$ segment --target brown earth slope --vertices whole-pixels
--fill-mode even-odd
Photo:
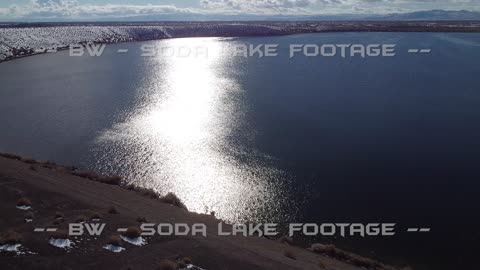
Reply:
[[[261,269],[321,269],[354,270],[359,268],[314,253],[308,250],[296,247],[291,247],[273,240],[258,237],[228,236],[217,236],[217,225],[220,221],[209,215],[196,214],[118,186],[105,184],[74,176],[59,169],[45,168],[39,165],[31,165],[21,161],[0,157],[0,233],[14,231],[22,235],[22,247],[35,254],[14,255],[10,252],[0,252],[0,269],[157,269],[160,261],[164,259],[175,260],[179,255],[191,258],[194,264],[205,269],[244,269],[248,270]],[[124,243],[126,250],[120,253],[113,253],[102,248],[111,235],[118,235],[116,227],[139,226],[138,217],[143,217],[151,223],[206,223],[208,230],[207,238],[197,236],[193,237],[159,236],[147,237],[148,244],[144,246],[136,246]],[[74,240],[74,248],[69,251],[51,246],[48,242],[49,233],[34,232],[35,227],[51,227],[66,229],[69,222],[75,222],[78,216],[91,216],[95,211],[102,216],[101,222],[107,223],[104,233],[98,237],[82,236]],[[26,197],[31,201],[33,217],[32,223],[25,223],[25,216],[27,212],[16,208],[17,200],[22,197]],[[63,219],[55,219],[56,212],[63,214]],[[112,205],[119,213],[109,213]]]

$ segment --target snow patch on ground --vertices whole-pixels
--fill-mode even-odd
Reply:
[[[141,237],[133,238],[129,238],[124,236],[120,236],[122,240],[131,244],[138,246],[142,246],[147,244],[146,240],[140,236]]]
[[[0,251],[15,252],[19,252],[19,248],[21,247],[21,244],[4,244],[6,245],[1,245],[0,247]]]
[[[68,239],[57,239],[51,238],[49,241],[49,243],[53,246],[60,248],[65,249],[71,248],[74,243]]]
[[[126,249],[122,247],[109,244],[103,247],[103,248],[112,252],[117,253],[121,252],[125,250]]]
[[[17,205],[16,208],[22,210],[27,211],[25,210],[30,210],[31,208],[31,206],[23,205]]]

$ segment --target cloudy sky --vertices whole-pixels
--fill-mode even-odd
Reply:
[[[458,10],[480,10],[480,0],[135,0],[6,0],[0,0],[0,21],[23,20],[79,20],[84,19],[89,20],[128,17],[157,16],[177,16],[181,19],[187,15],[201,14],[210,16],[219,15],[239,14],[262,15],[280,15],[347,14],[355,13],[370,14],[395,13],[435,9]]]

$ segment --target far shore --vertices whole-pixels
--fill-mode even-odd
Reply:
[[[24,57],[67,49],[71,43],[65,41],[64,44],[51,43],[48,39],[38,40],[39,35],[44,38],[50,36],[44,34],[45,30],[54,33],[67,27],[69,32],[79,30],[79,36],[75,37],[77,44],[93,43],[100,44],[105,44],[178,38],[199,37],[244,37],[275,36],[314,33],[357,32],[449,32],[476,33],[480,32],[480,21],[298,21],[272,22],[265,21],[261,22],[160,22],[102,23],[13,23],[0,26],[0,34],[8,38],[7,40],[15,40],[18,33],[26,31],[36,37],[34,45],[24,44],[20,46],[0,41],[0,47],[9,48],[9,51],[0,52],[0,63]],[[93,26],[106,36],[97,37],[81,36],[85,32],[80,31]],[[123,30],[128,29],[129,34],[119,34],[117,29]]]

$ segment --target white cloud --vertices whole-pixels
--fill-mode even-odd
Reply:
[[[93,19],[115,17],[127,17],[147,15],[184,14],[289,14],[300,15],[304,14],[341,13],[388,13],[397,11],[410,11],[430,9],[478,9],[477,5],[480,0],[198,0],[201,7],[193,8],[180,8],[174,5],[155,5],[149,4],[145,5],[131,4],[82,4],[80,0],[30,0],[29,4],[19,5],[12,5],[7,8],[0,8],[0,19],[22,18],[31,19],[39,18],[44,19]]]

